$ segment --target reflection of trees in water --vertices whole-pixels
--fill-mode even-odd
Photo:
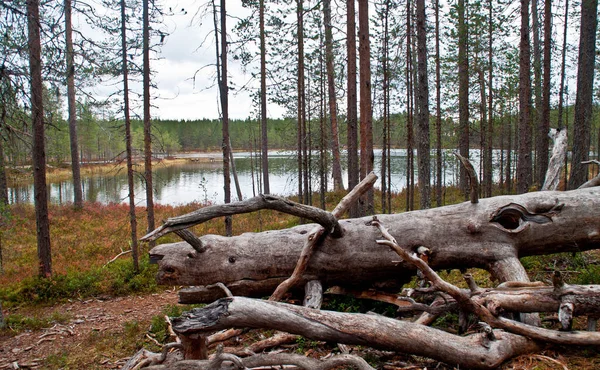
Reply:
[[[158,164],[154,168],[154,191],[157,202],[165,204],[180,204],[206,200],[220,202],[222,198],[222,161],[213,162],[189,162],[166,166]],[[128,195],[126,174],[125,171],[103,176],[82,177],[84,199],[89,202],[112,203],[121,203]],[[296,157],[290,152],[273,154],[269,159],[269,172],[271,180],[271,190],[273,194],[288,196],[294,194],[297,189]],[[260,173],[256,168],[257,162],[244,153],[237,153],[235,161],[245,197],[251,197],[253,193],[251,176]],[[392,180],[391,191],[400,191],[404,188],[406,180],[406,151],[398,149],[392,151],[391,164]],[[73,186],[69,180],[61,183],[49,183],[50,202],[57,203],[73,202]],[[451,154],[453,150],[445,150],[443,160],[444,167],[442,183],[448,185],[457,184],[457,159]],[[9,203],[33,203],[33,185],[20,185],[8,188]],[[135,179],[136,202],[143,203],[145,185],[142,176],[138,174]],[[499,182],[499,168],[500,150],[494,152],[494,181]],[[381,150],[375,150],[375,173],[380,175]],[[479,152],[471,149],[471,160],[477,171],[479,167]],[[314,176],[313,189],[318,189],[318,176]],[[347,171],[344,167],[344,179],[347,179]],[[318,168],[314,167],[313,174],[317,174]],[[251,170],[251,162],[255,165],[254,171]],[[432,156],[432,168],[436,159]],[[318,167],[318,161],[314,160],[313,164]],[[330,189],[333,182],[328,181]],[[330,171],[327,179],[331,179]],[[343,164],[347,161],[343,158]]]

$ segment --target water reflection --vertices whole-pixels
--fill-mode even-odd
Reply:
[[[158,164],[154,166],[154,188],[155,204],[181,205],[193,202],[222,202],[224,181],[222,175],[222,163],[217,160],[213,162],[194,162],[191,157],[188,162],[167,166]],[[111,175],[86,177],[82,178],[83,196],[87,202],[113,203],[128,202],[127,178],[125,170]],[[288,196],[297,193],[297,160],[294,152],[278,152],[269,154],[269,173],[270,187],[273,194]],[[234,158],[243,198],[251,197],[260,192],[261,184],[256,158],[247,153],[235,153]],[[406,186],[406,169],[407,163],[406,150],[397,149],[392,151],[391,160],[391,179],[392,191],[400,191]],[[72,202],[73,196],[73,185],[71,181],[48,183],[49,201],[56,204]],[[447,185],[456,184],[458,180],[458,163],[450,151],[444,151],[444,159],[443,184]],[[9,203],[33,203],[33,184],[9,187]],[[141,205],[145,204],[145,184],[139,171],[135,174],[135,195],[136,203]],[[312,162],[313,169],[311,178],[312,188],[317,191],[320,187],[317,152]],[[375,172],[380,175],[381,150],[375,150]],[[471,160],[477,172],[479,167],[479,151],[471,151]],[[329,171],[326,180],[327,188],[331,190],[334,185]],[[494,181],[499,181],[499,165],[494,165]],[[499,164],[500,151],[494,151],[494,163]],[[232,179],[232,199],[237,199],[234,184]],[[434,180],[434,156],[432,156],[432,184]],[[379,179],[374,187],[380,187]],[[347,171],[342,176],[347,180]],[[416,172],[415,182],[418,176]]]

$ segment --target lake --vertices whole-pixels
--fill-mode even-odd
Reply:
[[[154,165],[154,195],[156,204],[179,205],[195,202],[203,202],[222,203],[224,197],[222,169],[222,162],[218,160],[211,162],[194,162],[193,158],[199,155],[188,154],[179,156],[190,161],[166,166],[159,163]],[[87,177],[82,178],[84,200],[89,202],[112,203],[128,202],[127,178],[125,170],[111,175]],[[272,194],[287,196],[297,194],[297,166],[295,152],[269,152],[269,180]],[[257,195],[260,191],[262,185],[256,170],[256,157],[251,157],[249,152],[234,153],[235,163],[242,192],[244,199]],[[407,150],[394,148],[391,152],[392,184],[392,191],[401,191],[406,185]],[[73,199],[73,186],[71,181],[48,183],[49,201],[55,204],[71,203]],[[458,182],[458,163],[451,150],[445,150],[443,156],[444,160],[443,183],[448,186]],[[28,184],[9,188],[9,203],[33,203],[33,184]],[[145,206],[145,190],[141,173],[135,173],[135,198],[138,205]],[[312,165],[312,188],[316,191],[320,190],[318,162],[318,153],[315,153]],[[494,155],[494,181],[498,181],[500,150],[495,150]],[[381,150],[375,150],[375,173],[380,176]],[[476,170],[479,170],[479,150],[471,150],[471,160]],[[327,177],[327,187],[330,191],[334,187],[330,172]],[[432,151],[432,182],[434,184],[435,156]],[[232,179],[232,200],[237,200],[234,183]],[[343,177],[347,186],[347,174],[344,170]],[[416,165],[415,161],[415,183],[417,180]],[[137,167],[138,171],[143,172],[143,167]],[[380,188],[380,180],[374,186]]]

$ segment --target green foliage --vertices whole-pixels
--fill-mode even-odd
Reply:
[[[0,299],[8,306],[29,303],[40,303],[49,304],[66,299],[78,299],[102,295],[110,295],[114,296],[127,295],[136,292],[153,292],[157,290],[157,285],[155,279],[157,269],[155,265],[150,265],[147,256],[140,259],[140,271],[136,274],[131,260],[118,260],[104,268],[98,268],[81,272],[71,271],[64,274],[56,274],[50,279],[42,278],[37,276],[24,279],[21,283],[15,286],[0,288]]]
[[[11,315],[7,315],[5,318],[5,324],[7,329],[16,332],[21,332],[27,330],[37,330],[50,327],[54,324],[65,324],[69,322],[70,316],[66,314],[55,311],[48,317],[26,316],[17,314]]]

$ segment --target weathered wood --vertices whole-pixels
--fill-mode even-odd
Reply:
[[[289,289],[298,284],[305,272],[312,256],[315,250],[328,234],[327,229],[320,225],[315,227],[308,235],[301,252],[297,263],[290,277],[279,284],[271,296],[269,300],[281,300],[283,295],[287,293]],[[340,201],[331,214],[336,219],[342,216],[349,208],[352,204],[356,203],[361,196],[370,190],[378,177],[372,172],[367,176],[350,192]]]
[[[363,370],[375,370],[366,361],[357,356],[345,354],[338,355],[322,360],[306,357],[296,354],[281,353],[273,354],[260,354],[242,358],[227,353],[223,353],[210,360],[200,361],[181,361],[166,365],[151,366],[144,369],[153,370],[214,370],[264,368],[283,368],[287,365],[293,365],[295,369],[326,370],[350,367],[354,369]]]
[[[287,199],[271,195],[259,195],[259,196],[238,202],[220,205],[216,205],[202,208],[188,214],[167,219],[160,227],[140,239],[143,241],[152,241],[168,233],[188,228],[215,218],[220,217],[253,212],[264,209],[271,209],[311,220],[321,225],[329,232],[338,237],[343,233],[336,218],[330,213],[316,207],[300,204]]]
[[[453,153],[459,159],[465,170],[469,178],[470,184],[470,202],[474,204],[479,203],[479,182],[478,177],[475,171],[473,166],[468,159],[464,157],[456,152]]]
[[[305,295],[303,305],[306,307],[316,309],[320,309],[322,304],[323,298],[323,291],[322,284],[317,280],[310,280],[305,286]]]
[[[392,215],[376,216],[388,227],[389,231],[403,246],[414,251],[422,245],[429,249],[428,263],[434,269],[468,268],[475,267],[487,269],[499,280],[525,280],[527,275],[517,259],[523,256],[600,249],[600,191],[597,187],[563,192],[537,192],[514,196],[502,196],[482,199],[476,204],[467,202],[456,205]],[[151,258],[159,262],[158,282],[162,284],[200,286],[222,282],[228,286],[234,295],[255,296],[269,295],[282,280],[291,275],[309,231],[314,229],[315,225],[302,225],[288,229],[258,233],[247,233],[229,238],[213,235],[202,236],[201,240],[206,249],[201,257],[195,256],[195,250],[184,242],[160,245],[150,250]],[[406,262],[399,262],[395,253],[375,242],[380,236],[379,231],[366,224],[370,218],[340,220],[345,232],[343,238],[326,237],[314,254],[300,282],[318,279],[326,286],[341,285],[363,290],[374,286],[379,290],[396,289],[415,274],[415,268]],[[205,294],[206,301],[211,301],[217,296],[214,292],[212,296]]]
[[[195,360],[203,360],[208,358],[208,351],[207,336],[202,334],[193,334],[188,335],[179,335],[183,349],[184,355],[184,359]]]
[[[526,338],[501,331],[494,331],[496,340],[487,342],[487,347],[482,344],[484,334],[476,334],[463,337],[450,334],[440,330],[409,322],[397,320],[377,315],[343,313],[318,310],[276,302],[259,300],[241,297],[221,299],[205,307],[185,313],[180,318],[173,318],[174,330],[180,334],[204,333],[231,327],[243,327],[273,329],[301,335],[314,340],[359,345],[414,354],[428,357],[470,369],[494,369],[508,359],[518,355],[538,350],[540,348],[537,343]]]
[[[567,129],[555,129],[551,128],[549,134],[550,137],[554,142],[551,159],[550,159],[544,183],[541,190],[546,191],[548,190],[553,191],[557,190],[560,180],[562,170],[564,166],[567,150],[568,143],[567,136]]]

